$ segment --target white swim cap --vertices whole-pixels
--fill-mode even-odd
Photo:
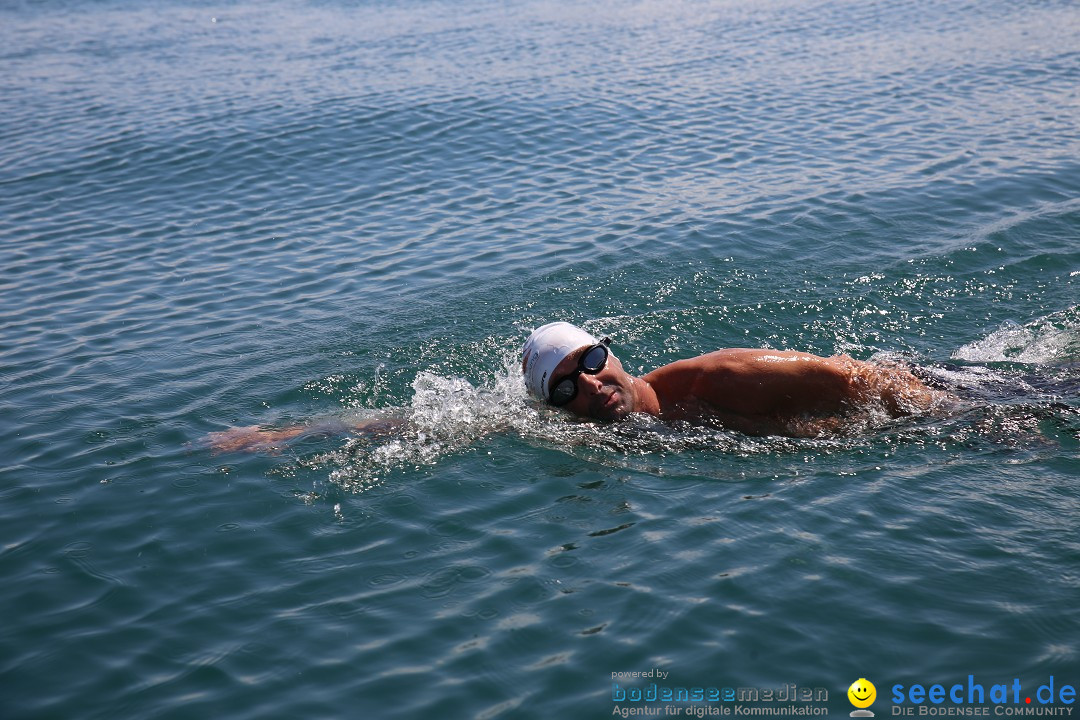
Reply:
[[[567,322],[554,322],[542,326],[534,330],[524,345],[523,354],[523,369],[526,385],[530,393],[538,399],[548,400],[548,382],[556,367],[571,353],[584,346],[596,345],[599,341],[587,332]]]

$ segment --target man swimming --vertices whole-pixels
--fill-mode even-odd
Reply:
[[[583,418],[612,422],[640,412],[663,420],[715,424],[747,434],[813,435],[838,428],[848,417],[877,410],[893,417],[925,412],[941,403],[948,395],[930,389],[904,368],[870,364],[842,355],[826,358],[802,352],[752,349],[724,349],[665,365],[637,379],[626,372],[607,344],[579,328],[566,322],[553,322],[534,330],[524,345],[522,365],[527,387],[531,395]]]
[[[662,366],[639,378],[629,375],[608,344],[567,322],[552,322],[534,330],[524,345],[522,363],[526,387],[533,397],[585,419],[611,423],[637,412],[669,421],[716,425],[749,435],[812,436],[840,431],[856,419],[877,411],[891,417],[927,412],[951,396],[927,387],[906,369],[858,361],[843,355],[826,358],[802,352],[749,349],[725,349]],[[247,425],[209,434],[207,441],[217,451],[273,449],[298,437],[334,434],[393,435],[409,423],[406,417],[391,414],[352,422],[339,420],[275,429]]]

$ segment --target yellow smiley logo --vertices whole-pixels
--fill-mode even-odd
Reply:
[[[857,708],[866,708],[873,704],[876,697],[876,688],[872,683],[864,678],[861,678],[851,684],[848,690],[848,697],[851,703]]]

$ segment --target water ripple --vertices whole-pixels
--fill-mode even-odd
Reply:
[[[0,674],[15,716],[340,716],[343,706],[364,717],[591,717],[607,710],[608,673],[665,666],[677,683],[775,685],[783,678],[846,687],[853,658],[876,658],[879,676],[1068,675],[1078,659],[1065,640],[1076,635],[1077,325],[1080,30],[1075,3],[842,1],[612,3],[349,3],[297,0],[221,5],[60,0],[0,7],[0,415],[5,633]],[[559,317],[613,337],[617,354],[636,371],[725,345],[795,348],[907,364],[965,401],[956,414],[874,423],[837,438],[749,438],[714,428],[578,425],[524,400],[516,354],[530,327]],[[415,423],[404,436],[342,439],[319,434],[252,456],[210,456],[196,439],[227,426],[373,419],[404,411]]]

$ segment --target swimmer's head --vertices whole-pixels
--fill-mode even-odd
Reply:
[[[558,322],[543,326],[532,333],[525,345],[523,353],[523,370],[527,387],[532,395],[582,418],[609,422],[621,419],[632,413],[637,406],[638,392],[635,379],[626,372],[620,362],[608,349],[609,339],[599,341],[588,333],[568,323]]]
[[[554,322],[542,326],[533,331],[523,347],[522,366],[527,390],[538,399],[549,401],[549,385],[553,372],[566,357],[581,347],[595,345],[599,342],[595,337],[570,323],[562,322]]]

